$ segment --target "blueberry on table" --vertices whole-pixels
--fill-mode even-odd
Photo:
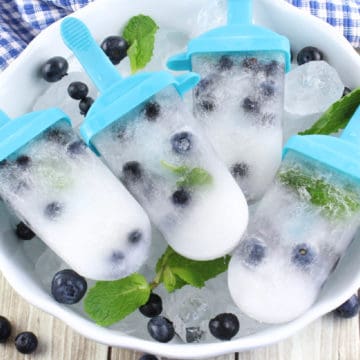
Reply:
[[[237,316],[231,313],[223,313],[218,315],[214,318],[210,320],[209,325],[209,329],[212,335],[217,338],[221,340],[229,340],[235,336],[239,332],[240,324]]]
[[[138,359],[140,360],[157,360],[159,359],[155,356],[150,354],[145,354]]]
[[[191,133],[183,131],[178,133],[174,134],[171,138],[172,149],[178,154],[182,154],[186,153],[191,150],[193,141],[193,136]]]
[[[80,114],[82,115],[86,115],[88,112],[90,108],[94,102],[94,99],[90,97],[85,97],[85,98],[80,100],[79,104]]]
[[[123,37],[119,36],[109,36],[101,43],[101,47],[112,63],[115,65],[119,64],[127,55],[127,51],[129,47],[129,45],[125,39]]]
[[[230,57],[226,56],[222,56],[219,61],[218,66],[218,67],[220,71],[226,71],[231,70],[234,64],[233,60]]]
[[[143,171],[142,167],[139,162],[135,161],[129,161],[123,165],[122,171],[123,177],[126,182],[131,182],[131,183],[139,181],[142,177],[143,175]]]
[[[52,202],[46,205],[44,212],[44,213],[49,219],[54,220],[59,217],[62,213],[63,209],[64,206],[60,203],[55,201],[56,202]]]
[[[88,86],[84,83],[79,81],[74,82],[70,83],[67,89],[68,93],[70,97],[76,100],[80,100],[84,99],[88,96],[89,90]]]
[[[11,324],[8,319],[2,316],[0,316],[0,343],[3,343],[7,341],[11,334]]]
[[[76,140],[68,145],[67,149],[67,153],[72,157],[74,157],[78,155],[84,154],[86,151],[87,146],[86,145],[82,140]]]
[[[359,299],[357,295],[353,295],[353,296],[335,310],[335,312],[339,317],[346,318],[351,318],[357,316],[359,313],[360,308]]]
[[[22,239],[23,240],[30,240],[35,237],[35,233],[23,222],[21,222],[16,225],[16,227],[15,232],[18,238]]]
[[[348,87],[344,87],[344,90],[342,96],[343,97],[351,93],[352,91],[353,90]]]
[[[50,59],[43,64],[41,68],[41,75],[43,79],[49,82],[56,82],[60,80],[66,75],[67,75],[68,68],[68,64],[67,60],[62,57],[58,56],[57,56]]]
[[[24,170],[30,167],[31,163],[31,158],[29,156],[25,155],[21,155],[17,157],[15,163],[23,170]]]
[[[292,253],[292,261],[296,266],[305,268],[314,262],[316,258],[316,254],[314,250],[310,247],[310,245],[303,243],[305,244],[300,244],[294,247]]]
[[[149,320],[147,327],[149,333],[151,337],[155,339],[157,341],[164,343],[169,342],[174,337],[175,333],[174,327],[172,323],[167,318],[160,316],[156,316]]]
[[[242,107],[246,112],[253,113],[259,113],[260,107],[259,103],[255,100],[252,99],[248,97],[243,100]]]
[[[232,175],[236,178],[242,178],[246,177],[249,173],[249,165],[243,162],[239,163],[237,163],[232,166],[230,170]]]
[[[45,132],[45,138],[49,141],[56,143],[60,145],[64,145],[68,143],[71,139],[71,136],[69,132],[63,129],[59,128],[52,128]]]
[[[38,340],[36,336],[36,335],[31,332],[22,332],[17,335],[15,339],[15,346],[16,348],[20,353],[27,354],[33,353],[36,349],[38,345]]]
[[[318,61],[323,60],[324,57],[322,52],[317,48],[315,47],[310,46],[306,47],[301,50],[300,51],[297,56],[297,61],[298,65],[301,65],[307,63],[311,61]]]
[[[262,262],[266,255],[266,248],[265,244],[261,241],[255,238],[250,238],[248,239],[243,241],[241,245],[240,246],[240,252],[242,256],[245,263],[249,265],[256,266],[257,266]]]
[[[69,269],[58,271],[52,279],[51,290],[52,295],[57,302],[64,304],[74,304],[78,302],[82,299],[85,294],[87,290],[87,283],[85,279],[74,271]]]
[[[145,117],[150,121],[154,121],[160,114],[161,108],[159,103],[154,101],[147,103],[144,108]]]
[[[162,300],[160,296],[154,293],[151,293],[149,299],[146,304],[143,305],[139,307],[139,310],[143,315],[147,317],[152,318],[161,314],[162,310]]]
[[[177,190],[172,194],[172,201],[176,206],[180,206],[181,207],[185,206],[189,203],[191,199],[191,195],[189,191],[185,189],[182,188]]]

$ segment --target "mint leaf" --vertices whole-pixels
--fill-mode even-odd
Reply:
[[[189,172],[181,179],[177,182],[177,185],[181,187],[190,187],[208,185],[212,183],[212,176],[205,170],[201,168],[194,168]]]
[[[134,311],[140,306],[145,304],[149,298],[151,290],[150,286],[144,276],[135,273],[127,277],[116,281],[98,281],[95,286],[89,290],[84,301],[84,308],[87,314],[99,325],[108,326],[121,320]]]
[[[129,44],[128,54],[130,61],[132,73],[144,68],[151,59],[153,54],[154,47],[155,41],[155,36],[156,32],[159,28],[152,18],[148,16],[143,15],[139,15],[131,18],[125,28],[123,32],[123,37]]]
[[[298,134],[302,135],[321,134],[327,135],[338,132],[340,130],[345,128],[355,111],[360,104],[360,88],[358,88],[336,102],[332,105],[330,107],[311,128]]]
[[[184,165],[182,166],[176,166],[166,162],[167,161],[162,160],[161,163],[162,166],[167,169],[173,172],[174,174],[182,176],[186,175],[187,173],[191,171],[192,170],[188,167]]]

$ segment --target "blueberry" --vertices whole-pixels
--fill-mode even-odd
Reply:
[[[31,158],[28,156],[24,155],[20,155],[16,160],[16,164],[22,169],[24,170],[30,167],[31,163]]]
[[[275,60],[273,60],[268,63],[265,64],[263,68],[267,76],[276,75],[274,74],[278,73],[282,66]]]
[[[132,244],[137,244],[142,239],[142,235],[141,231],[137,230],[136,230],[132,232],[131,232],[128,237],[128,241]]]
[[[38,340],[36,336],[36,335],[31,332],[22,332],[17,335],[15,339],[15,346],[16,348],[20,353],[27,354],[33,353],[36,349],[38,345]]]
[[[322,52],[317,48],[315,47],[310,46],[306,47],[301,50],[300,51],[297,56],[297,61],[298,65],[301,65],[307,63],[311,61],[316,61],[323,60],[324,57]]]
[[[57,143],[61,145],[66,145],[71,139],[71,134],[67,131],[63,129],[59,128],[53,128],[46,131],[45,136],[47,140],[53,142]]]
[[[0,343],[3,343],[7,341],[11,334],[11,325],[8,319],[2,316],[0,316]]]
[[[175,333],[174,327],[172,323],[167,318],[160,316],[156,316],[149,320],[147,327],[148,331],[151,336],[151,337],[160,342],[164,343],[168,342],[174,337]]]
[[[275,93],[275,82],[273,81],[266,81],[260,84],[260,93],[265,97],[272,97]]]
[[[135,161],[131,161],[124,164],[122,169],[123,177],[126,182],[130,182],[132,183],[141,180],[143,173],[142,167],[139,162]]]
[[[89,90],[88,86],[84,83],[79,81],[75,82],[70,83],[67,89],[68,93],[70,97],[76,100],[81,100],[86,98],[88,94]]]
[[[200,342],[201,339],[204,333],[201,329],[200,327],[190,327],[186,328],[186,342],[189,343],[194,343]]]
[[[243,162],[239,163],[237,163],[232,166],[231,169],[231,174],[236,178],[242,178],[246,177],[249,173],[249,165]]]
[[[69,269],[65,269],[58,272],[53,276],[51,287],[51,291],[52,295],[57,302],[64,304],[73,304],[77,303],[82,299],[85,294],[87,290],[87,283],[85,279],[74,271]]]
[[[204,78],[200,80],[200,81],[197,85],[194,90],[194,94],[196,98],[200,97],[200,95],[208,91],[209,89],[214,83],[217,77],[211,74]]]
[[[111,255],[111,262],[116,263],[122,262],[124,260],[125,256],[123,252],[119,251],[114,251]]]
[[[306,267],[313,263],[316,257],[316,254],[314,250],[307,244],[303,243],[296,246],[294,248],[292,252],[292,262],[296,265],[300,267]]]
[[[157,360],[159,359],[155,356],[150,354],[145,354],[138,359],[140,360]]]
[[[351,93],[352,91],[353,90],[347,87],[344,87],[344,89],[342,97],[343,97]]]
[[[258,72],[260,69],[261,68],[260,63],[259,63],[257,58],[253,57],[249,58],[245,58],[242,62],[242,67],[247,70],[253,71],[254,72]]]
[[[152,318],[161,314],[162,310],[162,300],[160,296],[154,293],[151,293],[149,299],[146,304],[143,305],[139,307],[139,310],[143,315],[147,317]]]
[[[63,210],[63,206],[61,203],[57,202],[52,202],[48,204],[47,204],[45,208],[44,213],[46,216],[52,220],[56,219],[57,218],[61,215]]]
[[[123,37],[119,36],[110,36],[103,40],[104,41],[100,44],[102,49],[109,58],[111,62],[115,65],[119,64],[127,55],[127,51],[129,47],[129,45],[125,39]]]
[[[50,59],[43,64],[41,68],[41,75],[43,79],[49,82],[56,82],[60,80],[66,75],[67,75],[68,67],[68,62],[62,57],[57,56]]]
[[[234,314],[228,313],[223,313],[218,315],[214,318],[210,320],[209,325],[209,329],[212,335],[217,338],[221,340],[229,340],[232,338],[238,333],[240,326],[238,318]]]
[[[171,137],[171,140],[172,148],[176,153],[180,154],[184,154],[190,151],[192,147],[193,140],[193,136],[191,133],[187,132],[183,132],[177,133]]]
[[[186,206],[190,201],[191,200],[191,196],[190,192],[182,188],[183,189],[176,190],[172,195],[172,201],[175,205],[180,206]]]
[[[161,108],[159,103],[152,101],[153,102],[149,102],[145,105],[144,110],[145,116],[148,120],[153,121],[159,116]]]
[[[7,168],[10,164],[9,161],[8,162],[5,158],[4,160],[0,161],[0,170]]]
[[[94,103],[94,99],[90,97],[85,97],[85,98],[80,100],[79,104],[80,114],[82,115],[86,115],[88,112],[90,108],[93,104]]]
[[[250,238],[244,241],[243,241],[241,245],[240,246],[240,251],[242,256],[245,263],[249,265],[256,266],[260,264],[265,257],[266,255],[266,248],[263,242],[255,238]]]
[[[255,113],[259,113],[260,107],[259,103],[255,100],[252,99],[248,97],[246,98],[245,98],[243,102],[242,107],[246,112]]]
[[[85,152],[87,147],[85,143],[81,140],[76,140],[68,145],[67,149],[67,153],[72,157],[86,153]]]
[[[219,61],[218,66],[219,70],[224,71],[226,71],[231,70],[234,64],[233,60],[229,57],[227,56],[222,56]]]
[[[335,313],[339,316],[343,318],[351,318],[357,316],[359,313],[360,308],[359,299],[357,295],[353,295],[353,296],[335,310]]]
[[[216,106],[215,102],[213,100],[209,99],[203,99],[197,104],[200,109],[205,112],[213,112],[215,110]]]
[[[15,231],[17,237],[23,240],[30,240],[35,237],[35,233],[23,222],[21,222],[17,224]]]

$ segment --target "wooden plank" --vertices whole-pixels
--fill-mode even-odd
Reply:
[[[24,331],[32,331],[38,336],[39,342],[39,347],[35,353],[26,357],[27,360],[76,360],[107,360],[108,347],[86,339],[72,330],[61,321],[41,311],[30,305],[14,292],[0,272],[0,314],[6,317],[10,320],[13,327],[12,338],[4,345],[0,343],[0,360],[24,360],[24,355],[19,353],[15,348],[13,341],[17,333]]]

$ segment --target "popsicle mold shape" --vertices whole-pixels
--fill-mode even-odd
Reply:
[[[153,223],[158,227],[174,250],[187,257],[198,260],[207,260],[222,256],[235,248],[245,230],[248,219],[248,212],[245,198],[226,168],[218,159],[187,108],[180,97],[197,84],[199,75],[191,73],[175,77],[168,72],[142,73],[126,78],[121,77],[97,45],[85,25],[74,18],[66,18],[61,25],[61,32],[65,43],[75,54],[100,90],[101,94],[90,109],[81,128],[81,133],[86,142],[102,157],[113,172],[125,185],[145,209]]]
[[[304,313],[316,300],[323,285],[334,269],[351,242],[360,223],[360,108],[358,108],[340,138],[322,135],[295,136],[290,138],[284,149],[282,164],[271,187],[260,202],[250,223],[243,241],[232,257],[229,267],[228,280],[230,290],[233,298],[241,310],[259,321],[274,323],[290,321]]]
[[[73,269],[85,277],[97,280],[112,280],[126,276],[139,269],[147,257],[151,239],[151,231],[149,219],[138,203],[98,158],[73,131],[70,119],[61,111],[56,108],[43,111],[35,112],[10,120],[5,113],[0,112],[0,195],[22,221],[26,224]]]

